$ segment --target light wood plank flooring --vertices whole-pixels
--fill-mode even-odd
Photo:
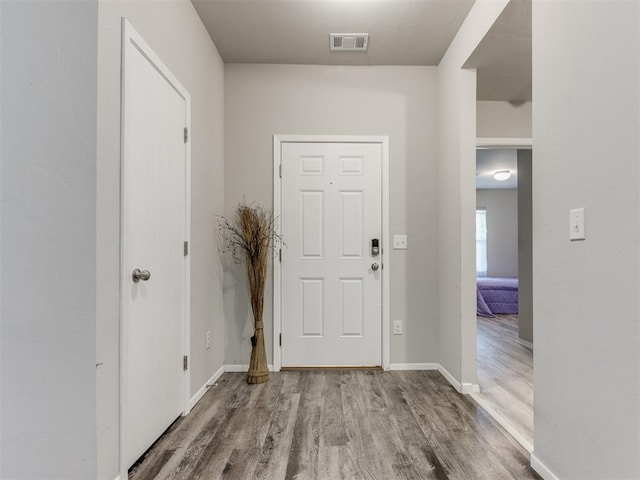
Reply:
[[[470,398],[458,394],[437,371],[387,372],[372,370],[326,370],[274,373],[267,384],[247,386],[244,374],[225,373],[188,416],[178,420],[155,445],[132,471],[130,477],[135,480],[160,479],[264,479],[268,480],[291,479],[348,479],[421,479],[523,479],[540,478],[531,470],[527,453]]]
[[[481,392],[473,396],[488,410],[494,411],[510,424],[526,443],[533,447],[533,352],[515,341],[518,337],[518,315],[498,315],[494,318],[478,318],[477,326],[478,380]]]

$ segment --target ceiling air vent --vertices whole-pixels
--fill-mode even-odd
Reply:
[[[336,33],[334,34],[330,34],[330,51],[366,51],[368,46],[369,37],[369,33],[347,34],[340,34]]]

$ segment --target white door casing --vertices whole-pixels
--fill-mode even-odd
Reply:
[[[122,130],[121,297],[121,366],[120,461],[123,474],[163,432],[174,420],[188,410],[189,372],[183,370],[183,356],[188,354],[189,308],[189,257],[184,255],[184,242],[189,240],[189,178],[190,148],[185,135],[190,126],[190,97],[186,91],[128,22],[123,19],[122,84]],[[150,279],[133,282],[132,273],[135,268],[150,271]]]
[[[286,245],[282,253],[282,264],[276,263],[274,270],[274,340],[282,333],[282,350],[278,342],[274,346],[274,369],[283,366],[388,366],[388,308],[382,308],[388,301],[388,262],[384,259],[384,271],[382,248],[388,241],[388,188],[388,141],[386,137],[294,137],[274,138],[274,166],[277,173],[281,164],[282,178],[275,176],[274,204],[276,212],[280,217],[280,231]],[[378,239],[381,247],[378,256],[372,253],[372,239]]]

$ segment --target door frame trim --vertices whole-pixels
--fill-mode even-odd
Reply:
[[[125,443],[125,427],[123,416],[127,399],[125,386],[127,353],[125,347],[126,331],[125,326],[128,319],[128,309],[126,304],[128,271],[126,263],[128,252],[124,240],[128,234],[129,215],[126,207],[129,201],[126,189],[127,181],[125,165],[127,161],[125,147],[126,143],[125,104],[127,87],[126,66],[128,56],[127,45],[132,44],[145,56],[185,101],[185,125],[188,130],[189,137],[185,145],[185,240],[191,244],[191,146],[192,139],[191,120],[191,98],[188,92],[125,17],[122,17],[121,72],[120,133],[120,273],[119,285],[120,317],[119,325],[120,329],[119,348],[120,360],[119,401],[119,460],[120,478],[127,478],[129,468],[125,463],[124,447]],[[185,256],[184,281],[185,302],[182,323],[182,354],[190,356],[190,290],[191,254]],[[190,410],[190,373],[191,369],[190,364],[188,369],[183,372],[182,416],[187,415]]]
[[[282,143],[371,143],[380,144],[382,148],[382,248],[382,292],[381,339],[382,367],[385,371],[389,370],[390,364],[390,258],[391,248],[389,229],[389,136],[335,135],[273,135],[273,194],[274,216],[278,221],[281,216],[281,198],[282,182],[279,174],[281,161]],[[273,363],[274,371],[280,371],[282,367],[281,350],[279,343],[279,336],[281,332],[281,314],[282,308],[281,263],[274,259],[273,264]],[[281,222],[277,221],[277,233],[281,235]]]

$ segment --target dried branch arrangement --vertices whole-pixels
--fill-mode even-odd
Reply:
[[[266,210],[259,206],[240,203],[237,208],[235,216],[231,222],[223,216],[218,216],[219,231],[223,239],[224,249],[232,254],[233,258],[238,262],[245,261],[251,300],[251,305],[254,318],[254,334],[251,338],[252,346],[247,382],[252,385],[266,382],[269,378],[264,340],[263,308],[264,302],[264,292],[269,255],[281,243],[281,239],[277,232],[277,224],[272,211]]]

